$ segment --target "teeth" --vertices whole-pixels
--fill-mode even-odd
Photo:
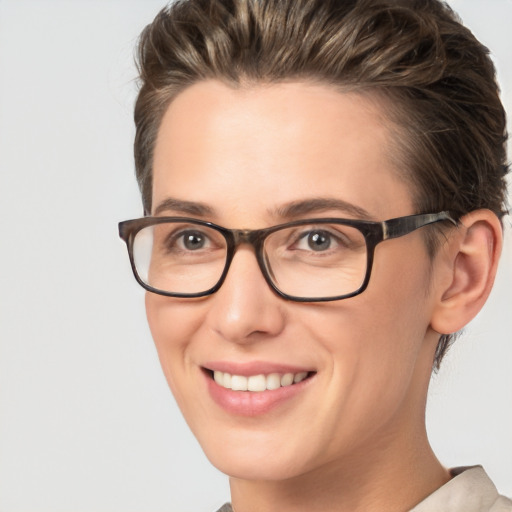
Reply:
[[[273,373],[275,374],[270,374],[267,378],[267,389],[270,390],[277,389],[281,387],[281,375],[279,374]]]
[[[224,388],[236,391],[244,391],[261,392],[267,390],[274,390],[280,387],[289,386],[303,381],[307,376],[309,372],[300,372],[295,374],[291,373],[282,374],[274,373],[267,375],[260,374],[247,377],[238,375],[233,375],[226,372],[214,371],[213,376],[216,383]]]
[[[258,375],[254,376],[250,376],[248,379],[248,385],[247,387],[248,391],[260,392],[266,390],[266,379],[264,375]]]
[[[224,373],[222,378],[222,382],[221,385],[227,388],[231,388],[232,380],[231,375],[227,373]]]
[[[232,377],[231,375],[231,389],[235,391],[247,391],[248,385],[248,378],[244,376],[233,375]]]
[[[307,372],[302,372],[294,375],[294,383],[296,383],[300,382],[306,378],[307,374]]]
[[[281,386],[288,386],[292,384],[293,384],[294,378],[294,374],[290,373],[286,373],[288,374],[284,374],[281,378]]]

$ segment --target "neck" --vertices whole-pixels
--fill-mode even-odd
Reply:
[[[301,511],[316,512],[380,512],[384,510],[403,512],[409,510],[449,480],[450,476],[448,472],[438,461],[431,449],[425,431],[422,444],[418,442],[418,432],[411,432],[410,435],[400,436],[396,443],[389,443],[390,439],[385,439],[383,443],[370,449],[366,445],[363,453],[352,453],[342,461],[336,461],[329,465],[318,468],[311,472],[283,481],[248,481],[231,478],[230,482],[234,512],[297,512]]]

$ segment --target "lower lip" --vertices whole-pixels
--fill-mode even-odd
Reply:
[[[299,383],[286,386],[273,390],[269,390],[260,392],[240,391],[234,391],[223,387],[217,384],[211,377],[209,373],[205,372],[205,377],[207,381],[208,390],[214,402],[227,412],[231,414],[249,417],[253,417],[267,413],[293,398],[307,387],[313,377],[309,377]]]

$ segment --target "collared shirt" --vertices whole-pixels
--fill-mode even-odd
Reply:
[[[455,468],[450,471],[453,477],[451,480],[413,508],[410,512],[512,512],[512,501],[499,495],[496,488],[481,466],[476,466],[465,468]],[[232,508],[229,503],[220,508],[217,512],[233,512]]]
[[[512,512],[512,500],[499,495],[496,488],[481,466],[451,469],[452,479],[411,510],[410,512]]]

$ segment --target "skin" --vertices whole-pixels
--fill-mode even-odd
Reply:
[[[250,246],[239,247],[225,282],[217,294],[201,299],[174,299],[147,293],[147,315],[165,376],[188,423],[211,462],[230,477],[233,504],[237,512],[310,511],[408,510],[451,478],[431,451],[425,430],[424,411],[434,352],[441,330],[466,321],[473,311],[453,316],[457,309],[453,267],[466,230],[452,230],[434,263],[429,260],[420,230],[377,246],[370,285],[363,294],[346,300],[319,304],[287,302],[273,293],[264,280]],[[306,83],[255,85],[235,89],[214,80],[192,85],[174,99],[162,121],[154,154],[153,209],[170,197],[208,206],[209,212],[160,209],[158,215],[193,216],[231,228],[257,229],[297,218],[331,217],[356,218],[355,212],[336,209],[315,211],[292,218],[282,218],[277,211],[293,201],[316,198],[336,198],[365,209],[373,221],[414,214],[410,187],[401,180],[387,153],[390,135],[377,101],[352,93],[341,93],[326,85]],[[202,366],[211,360],[235,362],[284,362],[317,372],[300,393],[268,413],[249,418],[230,414],[214,403],[207,390]],[[487,295],[488,278],[484,276],[479,298]],[[469,223],[490,224],[480,218]],[[460,279],[459,289],[469,285]]]

